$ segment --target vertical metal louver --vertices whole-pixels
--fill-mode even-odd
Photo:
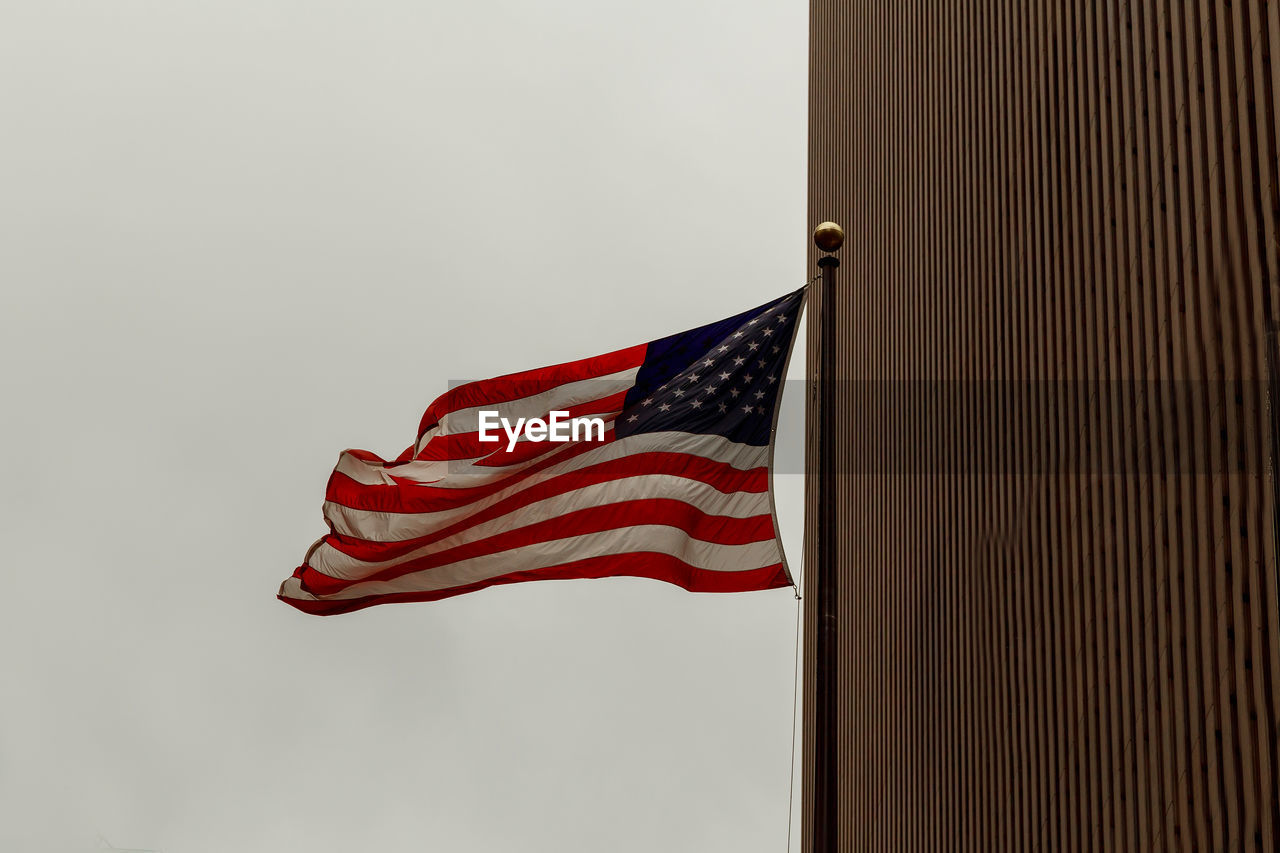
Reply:
[[[846,227],[836,311],[839,400],[825,427],[836,430],[839,473],[825,497],[837,502],[841,529],[841,850],[1014,851],[1280,850],[1280,605],[1277,595],[1273,336],[1280,298],[1280,110],[1280,1],[1264,2],[841,2],[811,2],[809,227],[829,218]],[[809,366],[816,364],[817,325],[811,321]],[[813,742],[806,724],[806,779],[811,774]],[[812,674],[814,635],[806,637],[806,670]]]

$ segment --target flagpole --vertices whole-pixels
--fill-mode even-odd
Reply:
[[[815,660],[814,815],[814,853],[837,853],[839,841],[839,747],[837,662],[839,573],[837,527],[835,508],[835,437],[834,420],[836,392],[835,367],[835,283],[839,260],[830,253],[839,250],[844,238],[843,228],[832,222],[823,222],[814,231],[814,243],[825,254],[817,261],[821,271],[818,374],[819,382],[818,430],[818,559],[816,585],[817,636]]]

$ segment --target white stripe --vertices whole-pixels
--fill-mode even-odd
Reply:
[[[335,472],[344,474],[362,485],[394,485],[394,481],[385,467],[386,463],[371,462],[358,458],[347,449],[340,454],[338,462],[335,467]],[[397,466],[397,471],[409,466]],[[421,472],[426,475],[425,468]]]
[[[325,502],[324,516],[338,533],[371,541],[385,542],[402,541],[427,535],[443,526],[442,518],[448,522],[490,506],[521,490],[559,475],[608,461],[643,452],[662,451],[695,455],[726,464],[738,470],[749,470],[767,465],[768,447],[737,443],[722,436],[679,432],[655,432],[632,435],[600,446],[557,464],[462,507],[425,513],[400,513],[349,508],[333,502]],[[472,478],[464,481],[434,484],[438,486],[468,486],[478,482]],[[508,472],[515,470],[512,466],[499,470]]]
[[[565,442],[544,454],[519,462],[503,465],[479,465],[487,456],[478,457],[474,459],[428,460],[410,462],[387,468],[385,463],[374,463],[361,460],[346,450],[340,455],[336,470],[362,485],[398,485],[398,481],[410,480],[419,483],[443,488],[479,486],[508,477],[512,474],[545,461],[549,455],[565,452],[571,446],[582,442]],[[614,428],[613,422],[607,422],[605,429],[605,441],[610,441]],[[506,438],[499,444],[490,453],[506,450]]]
[[[599,483],[538,501],[416,549],[401,557],[376,562],[357,559],[325,543],[307,558],[309,565],[330,577],[354,580],[454,547],[551,519],[582,509],[627,501],[657,498],[671,498],[713,515],[740,519],[771,515],[771,505],[767,492],[738,492],[726,494],[707,484],[671,475],[646,475]],[[448,526],[440,523],[435,530]],[[475,512],[469,506],[466,513]]]
[[[547,461],[551,457],[567,452],[570,447],[580,445],[583,441],[556,442],[551,450],[523,461],[504,465],[486,464],[487,457],[470,460],[455,460],[443,463],[446,467],[444,477],[428,484],[441,488],[466,488],[480,486],[503,480],[521,471]],[[612,441],[615,429],[614,421],[605,423],[604,442]],[[523,447],[528,440],[522,437],[518,443]],[[506,439],[504,435],[502,447],[505,451]],[[602,413],[602,417],[617,413]]]
[[[637,366],[610,374],[562,384],[532,395],[506,402],[476,406],[447,413],[414,444],[414,456],[418,455],[433,437],[478,432],[479,411],[496,411],[514,425],[517,418],[545,417],[550,411],[566,410],[574,406],[595,401],[629,389],[633,385],[639,370]],[[418,461],[397,465],[389,471],[385,462],[369,462],[344,451],[339,458],[335,470],[364,485],[395,485],[393,477],[431,484],[450,476],[472,473],[485,476],[485,480],[469,482],[465,485],[479,485],[494,478],[494,467],[475,467],[473,472],[463,468],[467,460]],[[473,459],[481,460],[507,447],[506,434],[499,428],[500,441],[494,443],[492,449]],[[516,466],[503,466],[502,470],[513,470],[535,464],[538,459]],[[592,417],[607,417],[619,413],[619,409],[596,413]],[[606,427],[606,439],[612,426],[610,422]]]
[[[639,365],[611,374],[565,383],[531,395],[504,402],[488,403],[447,413],[441,417],[437,425],[423,434],[415,446],[419,452],[433,436],[462,434],[479,431],[479,411],[497,411],[514,424],[518,418],[546,417],[550,411],[567,409],[572,406],[596,401],[627,390],[633,386],[640,369]]]
[[[782,556],[775,540],[739,545],[725,545],[702,542],[673,527],[656,525],[642,525],[536,543],[495,554],[465,560],[391,580],[360,583],[331,595],[316,596],[303,591],[299,579],[290,577],[281,587],[280,595],[298,600],[347,600],[373,595],[435,591],[480,582],[518,571],[531,571],[600,556],[647,552],[670,555],[700,569],[723,572],[749,571],[780,563]]]

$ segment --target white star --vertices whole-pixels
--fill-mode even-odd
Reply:
[[[714,360],[710,359],[706,359],[708,360],[704,360],[703,365],[707,367],[711,367],[714,366]]]
[[[733,337],[736,338],[740,338],[743,336],[743,332],[739,331],[734,333]]]
[[[730,392],[733,397],[736,398],[740,395],[740,391],[737,389],[730,389]]]
[[[750,414],[754,411],[754,406],[748,405],[743,407],[745,413]]]
[[[749,347],[753,352],[759,348],[759,344],[756,342],[749,342]]]
[[[680,397],[684,396],[685,392],[681,389],[676,389],[674,392],[675,396]]]
[[[646,406],[650,406],[653,402],[653,398],[650,397],[642,401],[642,405]]]
[[[749,383],[753,381],[753,377],[749,374],[744,374],[743,378],[746,383]]]
[[[660,411],[665,412],[670,411],[670,405],[665,403],[660,405]]]
[[[776,319],[781,323],[785,322],[788,318],[784,315],[780,314]]]
[[[763,399],[765,396],[765,392],[761,391],[758,391],[753,394],[758,399]]]
[[[720,413],[727,413],[727,407],[725,403],[721,402],[717,404]]]
[[[737,357],[734,360],[735,366],[740,366],[745,363],[745,358]]]
[[[708,386],[706,390],[708,394],[712,394],[717,390],[718,386]]]
[[[722,372],[718,377],[723,381],[727,381],[731,378],[731,374],[727,372]]]
[[[695,409],[699,409],[702,405],[702,401],[696,399],[690,402],[691,407]]]
[[[722,345],[722,346],[718,348],[718,351],[722,353],[727,352],[730,348],[726,345]]]
[[[774,346],[771,348],[773,353],[776,354],[780,352],[780,348],[778,346]]]
[[[700,378],[698,374],[694,373],[689,375],[688,380],[691,383],[696,383]]]
[[[748,325],[753,325],[759,322],[759,318],[753,318],[749,321]]]
[[[768,378],[768,383],[772,384],[776,382],[776,376],[771,374]]]
[[[658,390],[664,390],[667,388],[667,384],[660,385]]]
[[[629,424],[630,423],[634,423],[637,419],[638,421],[638,416],[636,415],[631,415],[628,419]]]
[[[771,336],[773,333],[773,329],[767,328],[762,331],[763,336]]]
[[[760,359],[757,363],[760,368],[764,368],[768,365],[767,364],[766,360],[762,359]]]

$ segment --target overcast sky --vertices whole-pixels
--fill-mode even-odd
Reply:
[[[597,354],[719,319],[794,289],[805,281],[806,3],[687,0],[331,3],[326,0],[0,0],[0,352],[3,356],[0,479],[5,585],[0,614],[0,852],[90,851],[100,833],[116,845],[175,853],[409,851],[576,853],[678,851],[778,852],[787,848],[796,602],[790,591],[700,596],[650,580],[544,582],[496,588],[438,603],[389,606],[321,620],[278,603],[274,592],[322,532],[322,490],[340,449],[357,446],[391,457],[412,442],[422,409],[454,380],[478,378]],[[779,513],[793,570],[800,564],[800,477],[778,478]]]

